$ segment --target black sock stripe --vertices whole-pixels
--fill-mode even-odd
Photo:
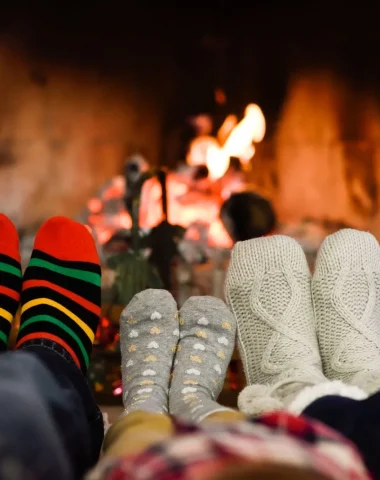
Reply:
[[[88,282],[63,275],[57,272],[38,267],[28,267],[24,274],[24,282],[30,280],[41,280],[48,281],[68,290],[96,304],[100,304],[101,288]]]
[[[101,270],[100,265],[95,263],[64,260],[62,260],[57,258],[39,250],[33,250],[31,258],[36,258],[47,261],[56,265],[68,268],[76,269],[94,273],[100,274]]]
[[[19,304],[20,303],[7,295],[1,294],[0,295],[0,304],[1,308],[14,315],[16,312],[18,308]]]
[[[9,335],[11,328],[11,323],[2,317],[0,315],[0,331],[3,332],[7,335]]]
[[[21,292],[21,290],[22,278],[4,271],[0,271],[0,285],[4,286],[17,292]]]
[[[10,265],[21,270],[20,262],[7,255],[3,254],[0,253],[0,262],[9,264]]]

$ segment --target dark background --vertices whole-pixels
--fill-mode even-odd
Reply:
[[[273,129],[284,97],[289,76],[299,70],[314,67],[328,68],[342,75],[347,82],[364,90],[377,91],[380,78],[378,55],[380,40],[379,16],[380,6],[360,2],[346,3],[326,0],[295,3],[267,1],[249,4],[228,1],[167,3],[142,2],[137,6],[130,2],[60,2],[21,4],[0,7],[0,22],[1,34],[20,44],[32,57],[78,69],[89,69],[101,76],[123,78],[141,85],[143,90],[156,92],[161,101],[163,112],[163,131],[171,129],[188,115],[204,111],[215,113],[217,109],[213,93],[216,86],[225,89],[228,101],[224,111],[239,114],[248,102],[257,102],[266,114],[270,134]],[[42,72],[37,71],[33,73],[35,82],[49,82]]]

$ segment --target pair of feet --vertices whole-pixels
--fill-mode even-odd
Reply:
[[[226,282],[226,295],[228,303],[237,320],[239,346],[249,386],[239,396],[239,407],[244,413],[254,415],[267,410],[286,408],[295,413],[299,413],[310,403],[321,396],[330,395],[339,395],[362,399],[380,389],[380,248],[375,238],[368,233],[347,229],[338,232],[326,238],[319,251],[314,274],[312,279],[303,250],[293,239],[281,235],[238,243],[233,251]]]
[[[169,413],[177,417],[197,423],[212,414],[226,409],[215,402],[222,388],[227,368],[235,346],[236,322],[232,314],[223,301],[213,297],[190,297],[178,312],[177,303],[170,293],[164,290],[148,289],[136,295],[122,313],[120,323],[124,407],[127,413],[141,410],[159,413]]]
[[[12,322],[21,301],[21,319],[16,348],[26,348],[31,345],[41,345],[49,348],[59,346],[68,360],[73,361],[84,373],[88,367],[91,350],[100,316],[101,280],[101,273],[98,256],[94,242],[86,227],[65,217],[54,217],[47,221],[38,231],[29,264],[23,276],[21,271],[18,234],[12,222],[5,215],[0,215],[0,350],[6,351]]]

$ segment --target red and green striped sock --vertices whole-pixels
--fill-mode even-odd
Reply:
[[[97,251],[92,237],[86,227],[65,217],[53,217],[42,226],[37,234],[31,259],[24,275],[21,299],[22,307],[20,330],[16,348],[23,348],[37,339],[43,339],[54,342],[64,348],[82,371],[86,372],[101,312],[101,273]]]
[[[8,340],[14,315],[16,314],[19,305],[22,279],[22,275],[20,263],[19,240],[16,228],[6,215],[0,214],[0,351],[6,350],[8,345]]]

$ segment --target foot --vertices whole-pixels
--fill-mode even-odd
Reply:
[[[238,343],[248,384],[252,386],[243,391],[239,399],[239,407],[248,414],[258,414],[267,409],[279,409],[292,402],[304,387],[327,381],[322,372],[314,321],[310,285],[310,273],[304,253],[296,241],[286,236],[273,236],[237,243],[233,250],[226,283],[226,295],[228,303],[236,318],[238,326]],[[266,398],[266,405],[262,398]]]
[[[20,262],[19,243],[18,235],[16,229],[10,220],[4,215],[0,214],[0,352],[7,349],[9,335],[11,330],[12,321],[17,311],[19,305],[22,279],[22,275]]]
[[[32,343],[43,341],[44,345],[59,344],[79,368],[86,372],[100,316],[101,274],[98,256],[94,242],[86,227],[65,217],[53,217],[42,226],[37,234],[30,262],[23,278],[21,322],[16,348],[25,348]]]
[[[235,346],[236,322],[228,307],[220,300],[213,297],[205,296],[203,297],[192,297],[187,300],[180,311],[180,341],[178,347],[169,398],[170,414],[197,423],[214,413],[228,409],[215,402],[223,387],[227,369]]]
[[[159,413],[166,413],[168,409],[168,393],[170,376],[179,337],[179,325],[176,302],[170,293],[165,290],[148,289],[135,295],[121,315],[120,325],[122,364],[123,396],[124,407],[127,413],[134,411],[142,410]]]
[[[361,387],[370,394],[380,389],[380,250],[377,240],[369,233],[346,229],[327,237],[320,249],[317,259],[315,272],[312,283],[312,289],[319,342],[325,375],[330,379],[339,380]]]

